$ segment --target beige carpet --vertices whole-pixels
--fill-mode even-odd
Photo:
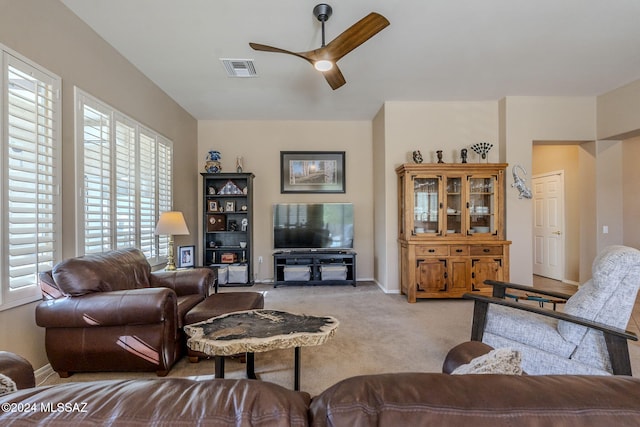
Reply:
[[[347,286],[285,286],[274,289],[272,285],[259,284],[249,288],[221,288],[221,292],[228,292],[252,290],[265,293],[265,308],[314,315],[332,315],[340,321],[336,335],[325,344],[314,347],[303,347],[301,351],[301,389],[315,395],[340,380],[355,375],[389,372],[439,372],[444,358],[448,350],[459,343],[468,340],[470,335],[473,303],[465,300],[420,300],[414,304],[407,303],[405,296],[384,294],[373,282],[360,282],[357,287]],[[255,354],[255,370],[260,379],[293,388],[293,349]],[[42,385],[65,382],[120,378],[155,378],[155,373],[79,373],[62,380],[54,373]],[[205,360],[193,365],[184,357],[169,372],[170,377],[195,376],[211,376],[215,370],[213,360]],[[234,359],[226,361],[226,378],[244,378],[245,365]],[[632,363],[636,377],[640,372],[640,347],[631,345]]]

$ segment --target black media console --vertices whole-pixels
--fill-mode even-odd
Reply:
[[[273,254],[274,262],[274,287],[282,285],[341,285],[348,284],[356,286],[356,252],[349,250],[320,250],[312,250],[278,251]]]

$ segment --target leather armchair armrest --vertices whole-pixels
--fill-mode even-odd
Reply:
[[[7,351],[0,351],[0,373],[7,376],[13,380],[16,385],[17,389],[31,388],[35,386],[35,377],[33,368],[30,362],[21,356]]]
[[[172,319],[177,323],[177,296],[173,290],[166,288],[144,288],[130,290],[92,293],[78,297],[68,297],[45,301],[41,302],[36,308],[36,322],[38,326],[53,328],[75,328],[109,326],[150,324],[163,322],[167,319]]]
[[[210,268],[194,268],[194,269],[171,271],[160,271],[152,272],[150,279],[150,283],[152,287],[166,287],[174,290],[178,296],[197,294],[207,297],[209,293],[209,287],[214,285],[215,279],[215,274]]]

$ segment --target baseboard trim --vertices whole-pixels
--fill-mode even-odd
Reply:
[[[402,290],[398,289],[394,289],[390,290],[384,287],[379,281],[374,279],[369,279],[372,281],[378,286],[383,293],[388,294],[400,294]]]
[[[55,374],[55,372],[52,368],[50,364],[46,364],[46,365],[34,371],[35,381],[37,386],[41,385],[42,383],[48,379],[51,375]]]

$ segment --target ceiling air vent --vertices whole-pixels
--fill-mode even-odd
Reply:
[[[228,76],[231,77],[257,77],[257,73],[252,59],[226,59],[220,58],[223,64]]]

